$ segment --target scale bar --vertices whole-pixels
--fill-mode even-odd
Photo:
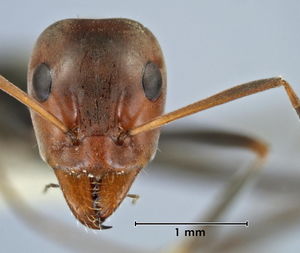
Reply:
[[[247,227],[249,226],[249,222],[248,221],[242,222],[186,222],[188,223],[184,222],[137,222],[135,221],[134,225],[137,226],[184,226],[191,225],[210,226],[242,226]]]

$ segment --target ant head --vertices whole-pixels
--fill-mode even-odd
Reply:
[[[78,207],[79,203],[74,195],[78,194],[77,186],[86,187],[85,194],[91,193],[88,199],[93,200],[91,189],[94,182],[84,175],[78,179],[68,175],[69,171],[75,171],[80,174],[84,170],[101,179],[101,185],[110,191],[110,198],[102,196],[105,191],[100,190],[97,198],[106,200],[100,201],[103,209],[108,208],[102,205],[108,205],[110,210],[99,216],[102,220],[115,209],[126,194],[136,174],[153,157],[156,150],[159,134],[159,130],[153,130],[133,136],[126,136],[127,131],[162,114],[164,109],[166,89],[166,72],[162,53],[157,41],[150,31],[135,21],[124,19],[106,19],[102,20],[82,19],[70,19],[57,22],[46,29],[39,38],[34,49],[29,65],[28,82],[28,93],[42,104],[45,109],[53,114],[71,130],[75,140],[52,124],[31,110],[31,114],[41,156],[47,162],[54,168],[65,196],[73,212],[78,219],[89,224]],[[107,181],[110,176],[114,178],[113,183],[120,185],[114,189]],[[113,203],[107,204],[108,198]],[[117,175],[121,170],[124,174]]]

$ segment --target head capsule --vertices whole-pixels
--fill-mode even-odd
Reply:
[[[125,135],[128,130],[162,114],[164,109],[166,90],[166,71],[162,53],[157,41],[150,31],[135,21],[124,19],[105,19],[101,20],[85,19],[68,19],[57,22],[46,29],[40,36],[33,51],[29,65],[28,80],[28,93],[42,103],[44,107],[58,118],[76,134],[76,142],[72,141],[70,137],[32,111],[31,115],[41,156],[54,170],[66,200],[75,217],[82,223],[90,228],[102,229],[101,223],[114,212],[126,195],[133,181],[138,173],[148,162],[154,156],[159,136],[159,130],[154,130],[142,133],[135,136],[128,136],[122,141],[118,138]]]

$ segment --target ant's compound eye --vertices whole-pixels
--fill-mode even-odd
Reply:
[[[149,100],[154,101],[159,97],[161,93],[162,83],[162,78],[161,73],[158,67],[155,63],[151,62],[148,62],[145,67],[142,80],[142,83],[145,95]]]
[[[33,88],[35,96],[35,97],[39,102],[43,102],[47,100],[51,90],[51,86],[52,82],[51,73],[49,67],[44,63],[40,63],[34,71],[32,81]]]

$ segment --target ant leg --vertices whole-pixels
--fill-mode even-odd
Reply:
[[[260,171],[268,153],[268,148],[265,143],[258,139],[238,134],[218,131],[206,130],[208,131],[175,132],[168,136],[181,139],[184,139],[229,147],[241,148],[249,150],[256,154],[256,158],[252,165],[247,168],[243,173],[237,172],[222,192],[219,197],[214,207],[210,209],[205,218],[197,219],[202,221],[209,222],[218,220],[222,213],[224,213],[237,195],[244,185]],[[188,252],[198,252],[200,248],[202,249],[210,246],[211,240],[214,237],[211,232],[209,237],[201,240],[192,238],[184,239],[179,245],[175,245],[177,252],[187,253]],[[173,248],[172,249],[166,252],[172,252]],[[213,228],[209,228],[210,233]],[[195,229],[199,229],[200,227],[195,227]]]
[[[296,111],[300,118],[300,101],[298,97],[292,88],[289,83],[280,77],[273,77],[275,78],[264,79],[258,80],[243,84],[239,85],[197,102],[181,108],[174,111],[157,117],[149,121],[131,129],[128,131],[127,135],[135,135],[147,131],[158,128],[168,123],[195,113],[238,99],[244,97],[267,90],[273,88],[283,86],[286,92],[293,107]]]
[[[61,186],[59,184],[51,183],[49,184],[47,184],[44,188],[43,193],[47,193],[50,187],[51,188],[58,188]]]
[[[279,231],[284,231],[288,232],[293,230],[295,226],[299,226],[300,211],[300,207],[298,203],[294,203],[294,200],[293,203],[289,205],[283,210],[278,211],[274,212],[268,214],[266,218],[262,218],[256,221],[254,226],[241,233],[241,231],[232,233],[225,236],[219,244],[215,244],[213,248],[213,252],[242,252],[245,246],[253,244],[258,241],[265,240],[272,238]]]
[[[127,194],[127,197],[132,198],[132,204],[136,204],[137,200],[141,197],[140,196],[136,194]]]

